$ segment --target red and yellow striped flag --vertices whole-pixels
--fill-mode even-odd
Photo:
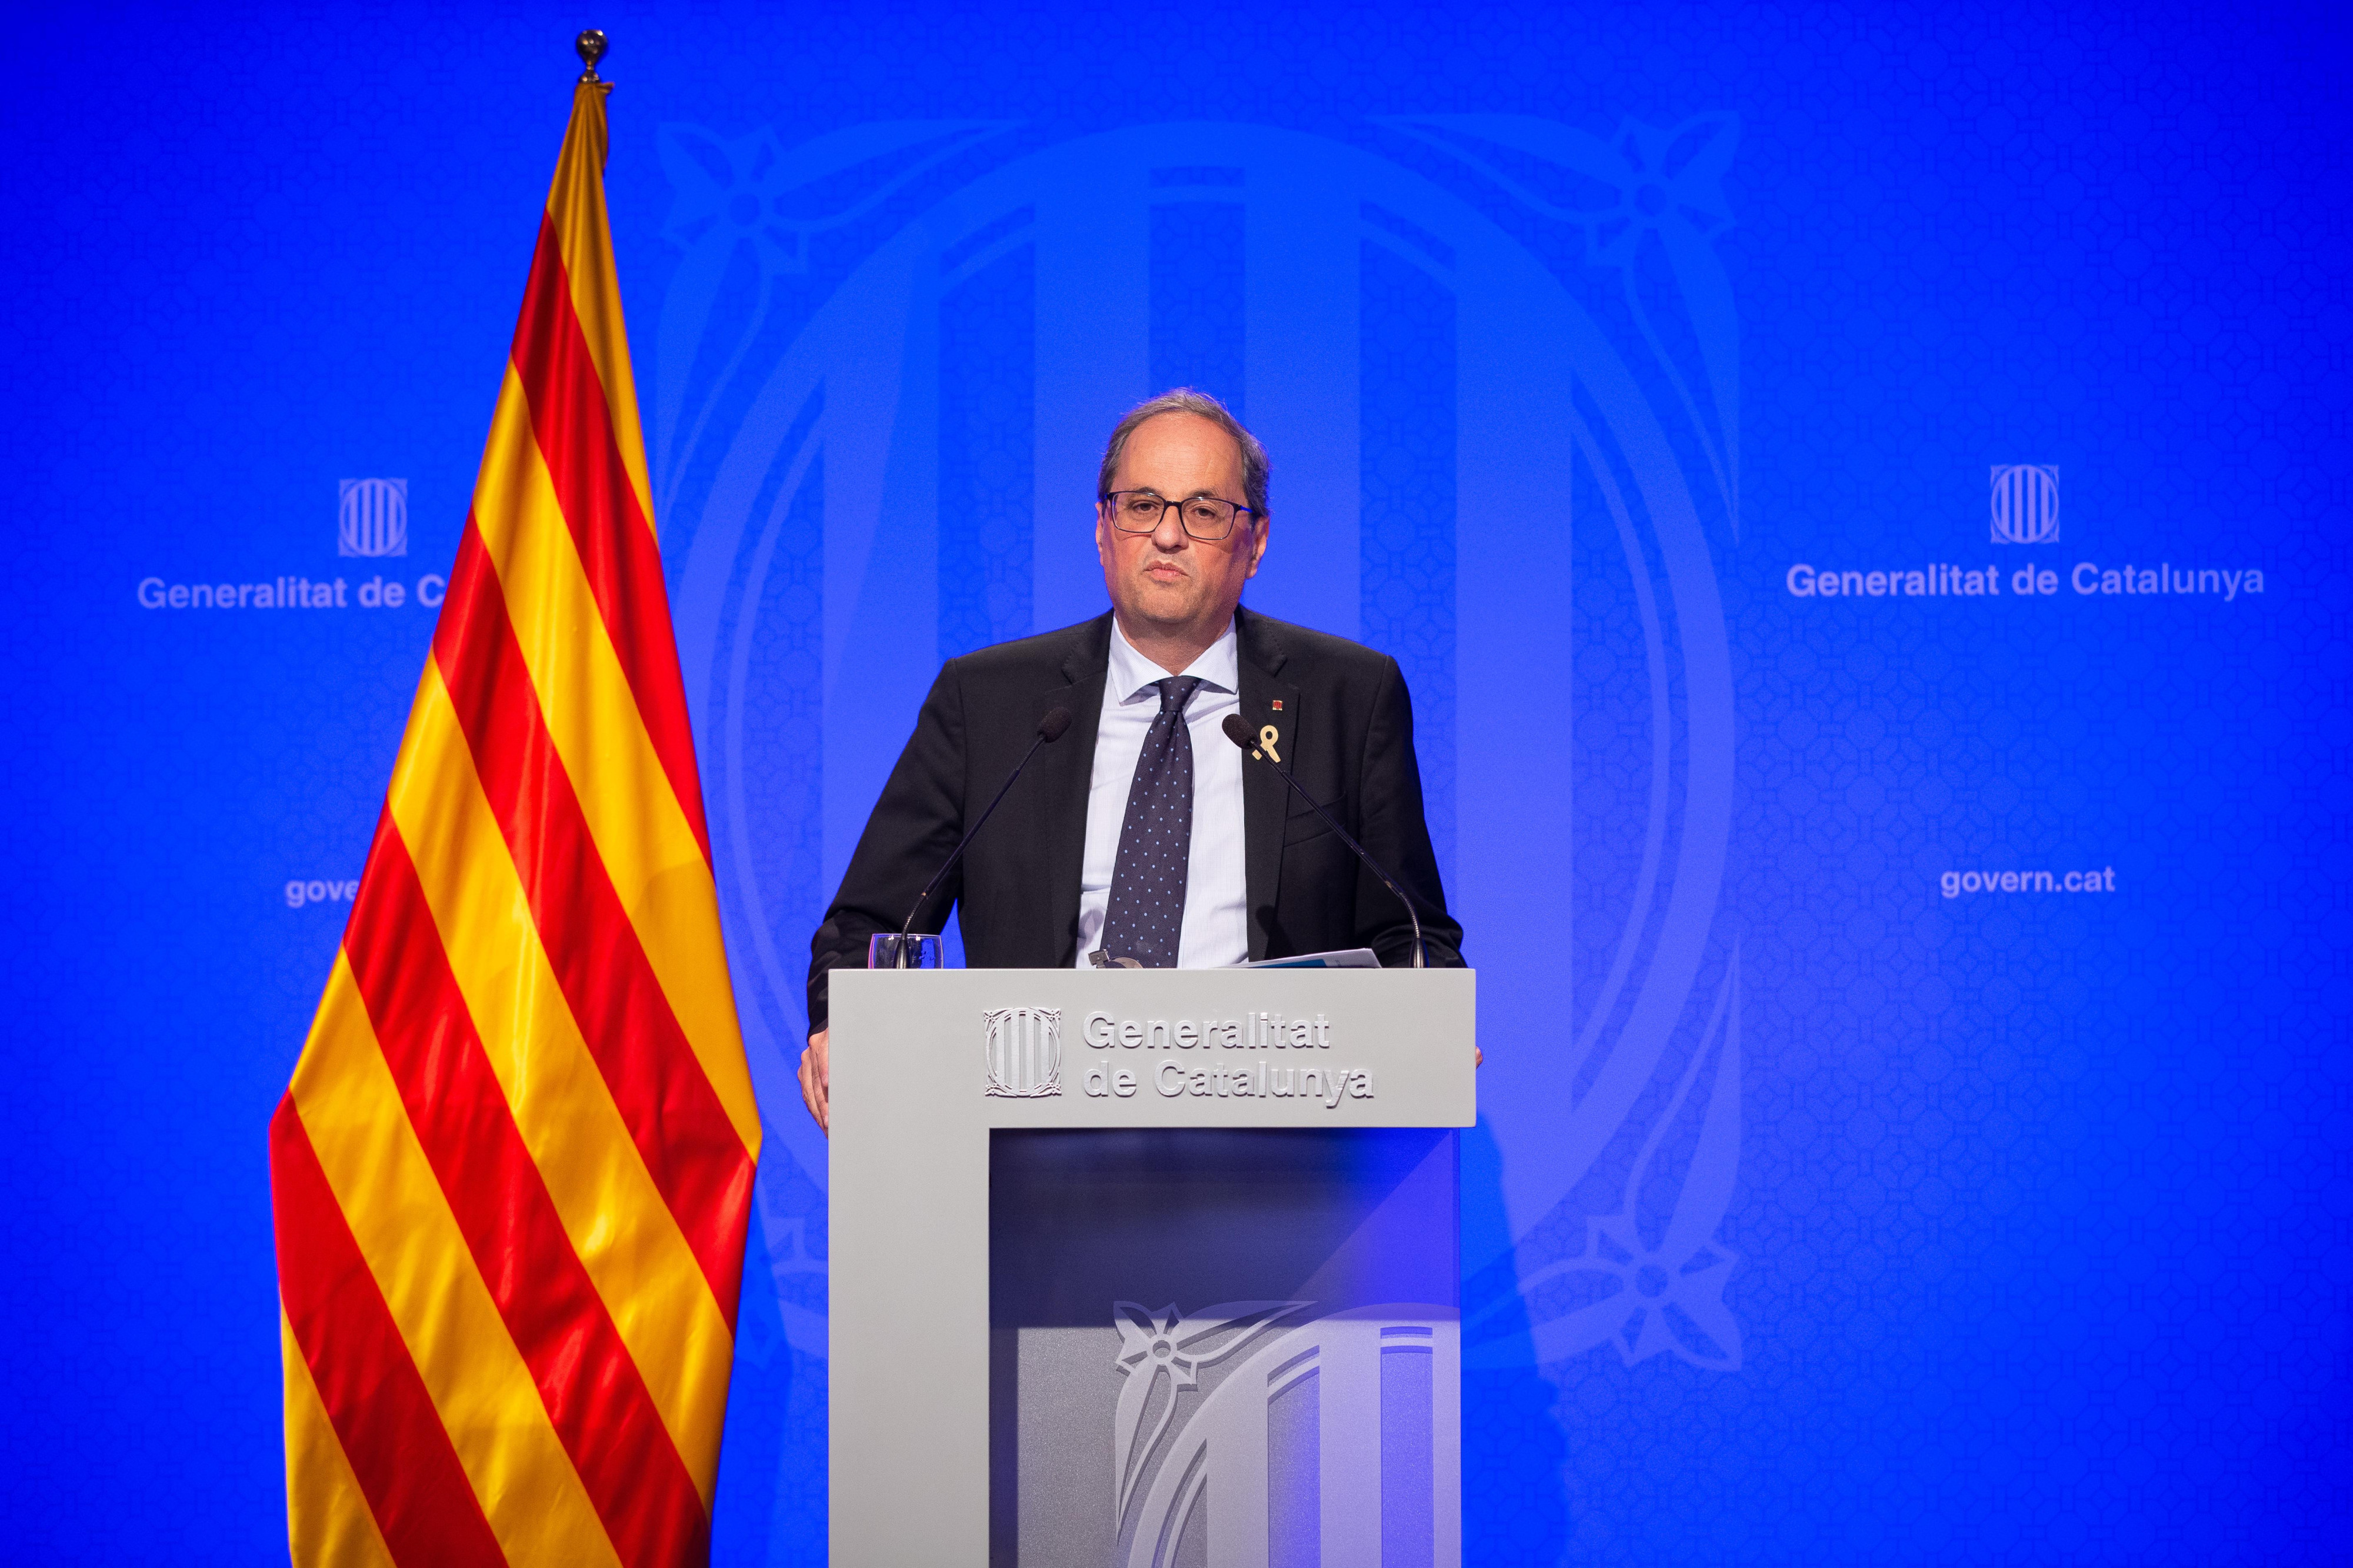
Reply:
[[[723,948],[700,790],[658,548],[601,183],[607,136],[603,87],[586,79],[576,92],[470,518],[353,910],[307,1044],[271,1125],[292,1556],[296,1564],[678,1564],[705,1561],[745,1228],[760,1136]]]

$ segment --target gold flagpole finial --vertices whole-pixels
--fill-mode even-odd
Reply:
[[[591,28],[581,32],[575,39],[575,49],[586,68],[578,81],[584,84],[594,84],[601,82],[595,68],[607,50],[607,36],[599,29]]]

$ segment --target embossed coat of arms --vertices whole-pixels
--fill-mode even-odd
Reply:
[[[1017,1007],[986,1011],[987,1096],[1038,1099],[1060,1094],[1060,1009]]]

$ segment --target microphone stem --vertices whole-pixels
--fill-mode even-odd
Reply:
[[[901,935],[910,933],[917,916],[950,871],[959,861],[965,848],[1000,804],[1040,746],[1046,743],[1047,736],[1041,732],[1036,736],[1028,751],[979,817],[965,834],[951,855],[923,889],[902,925]]]
[[[1414,942],[1412,968],[1426,968],[1425,944],[1414,901],[1388,875],[1362,847],[1294,777],[1288,767],[1273,763],[1269,763],[1294,792],[1313,808],[1326,825],[1404,905],[1412,927]]]

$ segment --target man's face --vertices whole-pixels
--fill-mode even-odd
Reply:
[[[1267,544],[1267,520],[1244,513],[1225,541],[1203,542],[1187,534],[1174,509],[1164,510],[1158,528],[1149,535],[1123,532],[1113,526],[1108,507],[1098,504],[1097,542],[1108,591],[1124,624],[1137,632],[1205,635],[1212,641],[1232,616],[1245,584],[1255,574]],[[1129,435],[1112,489],[1118,491],[1151,490],[1168,501],[1209,495],[1240,505],[1244,500],[1241,456],[1237,443],[1212,421],[1188,413],[1167,413],[1150,417]]]

